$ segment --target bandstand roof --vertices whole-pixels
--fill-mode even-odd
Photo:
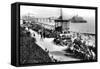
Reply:
[[[55,20],[55,22],[69,22],[69,20],[64,20],[59,19]]]

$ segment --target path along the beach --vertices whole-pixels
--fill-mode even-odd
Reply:
[[[45,38],[41,39],[41,37],[38,33],[31,29],[29,29],[30,32],[33,38],[34,37],[36,40],[36,44],[40,46],[43,50],[47,49],[49,52],[49,56],[51,56],[49,57],[54,56],[52,57],[60,61],[76,61],[81,59],[72,58],[68,56],[63,55],[65,54],[65,51],[62,51],[68,47],[66,46],[59,46],[53,43],[53,39],[55,38]],[[34,35],[35,33],[35,37]]]

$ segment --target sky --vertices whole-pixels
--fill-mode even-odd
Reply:
[[[21,11],[21,16],[24,15],[25,15],[29,13],[36,16],[37,17],[51,17],[56,16],[54,17],[59,17],[60,14],[59,13],[60,8],[56,8],[48,7],[43,7],[29,6],[21,6],[21,8],[20,13]]]
[[[20,9],[21,15],[24,15],[30,13],[33,15],[40,17],[44,17],[57,16],[57,18],[60,14],[60,8],[54,7],[47,7],[33,6],[21,6],[21,11]],[[94,17],[95,15],[94,11],[95,12],[94,10],[83,9],[69,8],[62,8],[63,16],[65,15],[66,18],[66,15],[69,16],[68,18],[72,17],[73,15],[77,15],[77,14],[84,17]]]

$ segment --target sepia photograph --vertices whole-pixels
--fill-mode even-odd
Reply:
[[[80,61],[93,61],[97,60],[97,56],[96,51],[97,51],[96,42],[96,24],[95,22],[96,10],[92,9],[71,8],[56,7],[42,6],[33,6],[21,5],[20,8],[20,44],[19,48],[20,52],[20,60],[19,58],[20,64],[45,63],[55,63],[68,62],[73,61],[71,62]]]

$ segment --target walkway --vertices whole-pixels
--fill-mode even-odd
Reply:
[[[36,38],[36,44],[40,46],[41,48],[45,50],[46,47],[48,51],[49,49],[49,56],[51,57],[52,56],[56,59],[60,61],[76,61],[80,59],[78,59],[72,58],[68,56],[63,55],[65,54],[65,50],[64,52],[63,50],[67,49],[67,46],[59,46],[53,43],[53,39],[55,38],[47,38],[41,39],[41,37],[38,33],[31,29],[28,30],[30,31],[32,35],[34,34],[36,35],[34,37]],[[33,37],[33,36],[32,36],[32,37]]]

